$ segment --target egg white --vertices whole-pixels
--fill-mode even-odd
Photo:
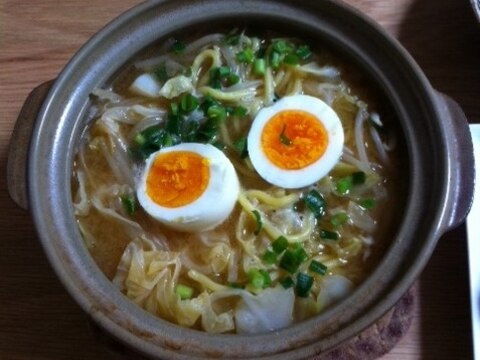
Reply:
[[[162,149],[150,155],[146,162],[140,182],[137,187],[137,197],[140,204],[149,215],[171,228],[181,231],[190,232],[202,231],[212,229],[224,221],[234,208],[240,189],[238,178],[233,166],[227,157],[218,149],[211,144],[189,143],[183,143],[174,146]],[[202,194],[194,201],[186,205],[174,208],[165,207],[155,203],[147,194],[147,177],[153,162],[158,155],[173,151],[188,151],[193,152],[209,160],[209,167],[210,173],[208,185]]]
[[[344,134],[342,125],[340,119],[333,109],[320,99],[306,95],[295,95],[282,98],[271,106],[263,108],[257,115],[254,120],[248,135],[247,142],[248,150],[251,161],[258,174],[265,180],[274,185],[285,188],[301,188],[312,184],[316,182],[326,175],[335,165],[339,160],[342,153],[344,141]],[[301,169],[284,169],[280,168],[271,162],[263,151],[261,143],[261,137],[265,127],[269,120],[278,113],[285,110],[298,110],[307,112],[313,115],[317,120],[323,124],[328,136],[328,144],[324,153],[317,161]]]

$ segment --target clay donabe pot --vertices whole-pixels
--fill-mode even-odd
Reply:
[[[276,356],[280,359],[304,358],[331,349],[360,332],[388,311],[414,282],[427,262],[440,236],[463,221],[470,206],[473,190],[473,149],[466,119],[457,104],[433,89],[422,72],[405,50],[380,27],[353,9],[335,1],[211,0],[193,1],[177,0],[173,1],[150,1],[132,9],[110,23],[91,39],[71,60],[53,84],[45,84],[33,91],[20,115],[12,140],[8,167],[10,192],[13,199],[31,212],[40,239],[50,262],[67,290],[98,325],[123,343],[153,358],[174,359],[193,358],[239,358]],[[360,66],[374,81],[392,105],[398,119],[407,154],[409,178],[405,205],[390,246],[372,274],[346,299],[322,314],[283,330],[251,336],[241,335],[215,335],[183,328],[150,315],[121,294],[96,266],[82,240],[74,218],[71,191],[72,162],[82,133],[86,126],[90,91],[106,83],[137,53],[159,39],[194,27],[214,31],[216,24],[233,24],[285,30],[327,43]],[[47,95],[44,89],[52,85]]]

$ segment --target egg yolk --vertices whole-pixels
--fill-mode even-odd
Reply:
[[[168,208],[175,208],[190,204],[200,197],[205,190],[209,182],[210,175],[209,160],[194,152],[186,151],[171,151],[158,155],[153,161],[146,180],[146,191],[149,197],[157,204]]]
[[[284,110],[274,115],[266,124],[263,130],[261,138],[261,143],[262,149],[267,158],[275,165],[280,168],[287,170],[296,170],[304,168],[310,165],[316,161],[325,153],[328,143],[328,135],[324,126],[315,116],[305,111],[297,110]]]

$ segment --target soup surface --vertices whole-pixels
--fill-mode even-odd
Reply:
[[[76,219],[86,245],[100,268],[127,297],[152,314],[180,325],[214,333],[257,333],[280,329],[319,313],[345,297],[368,276],[386,249],[401,202],[402,170],[395,133],[391,127],[393,115],[370,83],[355,67],[344,63],[322,46],[295,38],[233,30],[229,33],[200,36],[188,42],[181,39],[169,39],[123,71],[110,87],[92,92],[94,120],[85,133],[75,159],[72,186]]]

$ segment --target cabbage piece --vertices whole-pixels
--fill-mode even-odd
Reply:
[[[134,81],[129,88],[130,91],[136,94],[147,97],[152,98],[160,98],[160,93],[161,85],[152,74],[146,73],[137,77]]]
[[[266,289],[257,295],[253,295],[245,291],[242,292],[243,301],[239,303],[235,311],[235,320],[237,333],[245,333],[252,334],[276,330],[289,326],[293,320],[293,310],[295,298],[293,288],[287,289],[277,286],[278,287]]]
[[[350,294],[354,287],[353,283],[345,277],[340,275],[333,275],[325,277],[322,283],[320,292],[317,298],[318,311],[320,311],[334,303],[338,302],[346,297]]]
[[[168,99],[171,99],[178,96],[183,93],[190,92],[194,91],[194,87],[190,78],[183,75],[180,75],[167,80],[159,92],[159,95]]]
[[[232,310],[218,314],[214,311],[212,302],[216,299],[204,291],[198,298],[201,300],[204,306],[203,309],[201,321],[203,329],[209,333],[221,333],[229,331],[235,329],[235,323],[233,318],[233,314]]]
[[[359,205],[352,201],[350,201],[348,205],[348,214],[352,223],[357,227],[369,233],[371,233],[375,230],[376,226],[374,219],[370,216],[368,212]]]

